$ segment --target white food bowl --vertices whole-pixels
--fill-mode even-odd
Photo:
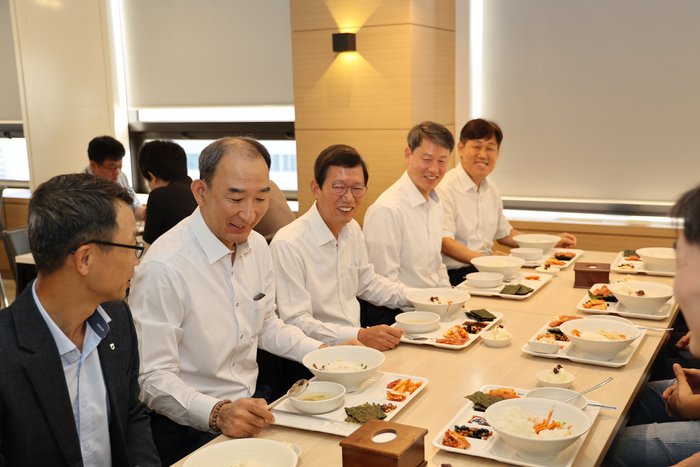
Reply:
[[[512,279],[516,274],[526,261],[520,258],[509,256],[492,256],[474,257],[471,262],[478,270],[480,272],[489,272],[502,274],[505,280]]]
[[[676,272],[677,268],[676,263],[676,251],[672,248],[663,248],[658,247],[654,248],[643,248],[635,250],[644,263],[645,268],[655,271],[666,272]]]
[[[566,382],[556,383],[547,381],[547,377],[550,371],[551,370],[544,370],[537,373],[536,377],[541,387],[562,388],[567,389],[572,385],[575,378],[573,374],[567,372],[570,376],[570,380]]]
[[[535,462],[545,462],[555,459],[559,453],[574,443],[582,436],[588,432],[591,426],[591,420],[584,412],[570,405],[561,403],[553,403],[552,400],[532,398],[519,398],[501,401],[488,407],[484,414],[486,421],[499,435],[505,444],[515,451],[521,458]],[[513,406],[517,406],[527,415],[532,413],[541,420],[547,419],[549,412],[553,409],[552,419],[571,425],[572,436],[558,439],[546,439],[534,438],[513,434],[500,427],[499,421],[506,409]]]
[[[416,311],[412,311],[399,314],[395,316],[396,326],[410,334],[417,334],[435,331],[439,326],[440,316],[432,312]]]
[[[524,234],[522,235],[518,235],[512,238],[520,248],[538,248],[542,250],[544,254],[550,254],[557,243],[561,242],[561,238],[555,235],[543,234]]]
[[[434,313],[438,315],[442,321],[449,321],[449,319],[455,312],[459,311],[464,304],[470,297],[469,293],[462,290],[443,288],[432,288],[430,289],[419,289],[411,291],[407,294],[407,298],[418,311],[426,311]],[[439,304],[430,302],[430,298],[436,296],[453,302],[450,304]]]
[[[526,261],[534,261],[539,260],[542,256],[544,251],[540,248],[512,248],[509,253],[513,256],[524,259]]]
[[[658,310],[662,306],[673,296],[673,288],[665,284],[649,281],[636,281],[632,282],[611,284],[609,288],[617,299],[621,303],[631,312],[651,314]],[[645,296],[630,295],[628,291],[640,291],[641,289],[645,292]]]
[[[544,387],[540,388],[536,388],[529,391],[525,394],[525,398],[536,398],[553,400],[558,401],[563,401],[577,394],[577,391],[555,387]],[[582,395],[566,403],[584,411],[588,402],[586,398]]]
[[[385,356],[382,352],[368,347],[354,346],[334,346],[315,350],[307,354],[303,359],[302,363],[321,381],[329,381],[341,384],[345,387],[348,392],[359,389],[363,383],[374,375],[385,360]],[[364,364],[366,368],[358,371],[340,372],[335,372],[318,369],[325,365],[330,364],[339,360],[354,363],[359,365]],[[313,368],[315,363],[317,368]]]
[[[504,277],[503,274],[498,273],[494,272],[475,272],[467,275],[466,278],[468,285],[475,288],[492,288],[501,286]]]
[[[222,442],[203,448],[193,453],[184,463],[184,467],[198,467],[202,466],[213,467],[228,467],[240,464],[243,460],[252,459],[268,467],[293,467],[297,465],[298,457],[294,450],[280,442],[264,439],[237,439]]]
[[[542,266],[538,266],[535,270],[540,273],[547,274],[552,276],[556,276],[560,273],[560,268],[555,266],[550,266],[549,268],[545,268],[544,265]]]
[[[620,320],[615,320],[595,318],[581,319],[568,321],[560,325],[560,329],[569,339],[573,345],[579,349],[587,358],[606,361],[612,360],[618,353],[624,350],[640,335],[640,331],[632,325]],[[581,338],[573,335],[572,331],[577,330],[581,332],[588,331],[595,333],[602,329],[609,331],[616,331],[621,334],[626,336],[626,339],[615,341],[599,341]]]
[[[506,339],[493,339],[493,334],[491,330],[480,333],[480,335],[486,346],[497,348],[505,347],[509,344],[513,337],[513,334],[509,332],[509,337]]]
[[[330,412],[336,409],[342,405],[344,401],[344,396],[346,392],[346,388],[342,385],[337,383],[326,381],[310,381],[306,390],[298,396],[289,398],[292,407],[300,412],[310,414],[320,414]],[[316,393],[327,393],[336,395],[333,398],[324,400],[316,401],[300,400]]]
[[[556,353],[560,350],[563,343],[555,343],[555,344],[533,340],[527,342],[530,349],[534,352],[546,354],[552,354]]]

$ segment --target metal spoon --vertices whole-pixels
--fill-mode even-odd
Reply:
[[[602,386],[608,383],[614,379],[610,376],[608,379],[601,383],[581,392],[563,401],[565,403],[566,403],[578,397]]]
[[[430,339],[435,339],[435,337],[422,336],[418,335],[412,335],[406,334],[404,333],[403,337],[405,337],[410,340],[417,341],[424,341]]]
[[[300,379],[288,390],[287,394],[271,404],[268,409],[270,410],[284,400],[290,397],[293,397],[299,395],[305,391],[309,385],[309,381],[305,379]]]
[[[636,328],[645,330],[656,331],[671,331],[675,328],[660,328],[648,327],[636,325]]]

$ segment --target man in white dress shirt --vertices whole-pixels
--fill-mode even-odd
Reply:
[[[450,131],[442,125],[434,122],[423,122],[410,130],[407,140],[409,145],[405,150],[405,158],[408,168],[399,180],[386,190],[366,212],[363,230],[365,235],[370,263],[374,265],[377,273],[407,287],[418,288],[449,287],[450,283],[441,255],[443,211],[435,189],[445,174],[450,153],[454,147],[454,139]],[[367,316],[381,317],[379,322],[392,323],[394,318],[389,310],[374,310],[371,306]]]
[[[122,171],[122,161],[125,155],[125,149],[121,142],[110,136],[106,135],[94,138],[90,142],[88,148],[89,165],[84,169],[84,173],[95,175],[109,179],[118,183],[129,191],[132,196],[133,200],[131,204],[131,208],[137,221],[145,218],[145,209],[133,190],[129,184],[128,178]]]
[[[277,281],[277,302],[279,315],[287,323],[299,327],[309,336],[329,344],[335,344],[351,338],[356,338],[365,345],[380,350],[389,350],[398,344],[403,331],[383,324],[364,329],[360,325],[360,306],[357,297],[379,306],[397,308],[410,305],[406,298],[407,288],[375,273],[373,265],[368,261],[364,237],[354,215],[362,203],[367,189],[368,173],[365,162],[354,148],[346,145],[334,145],[323,150],[315,161],[311,189],[316,201],[307,213],[278,231],[270,245]]]
[[[275,283],[271,256],[265,239],[252,229],[265,213],[268,205],[270,156],[264,146],[249,138],[225,138],[208,145],[200,155],[200,179],[193,182],[192,189],[199,206],[194,213],[155,241],[137,272],[130,300],[141,336],[142,356],[140,383],[144,402],[157,412],[151,416],[154,439],[164,465],[169,465],[206,442],[219,432],[232,437],[248,437],[259,433],[266,423],[275,421],[265,400],[255,397],[257,372],[256,355],[258,347],[299,362],[309,352],[326,345],[306,336],[300,329],[283,323],[274,312]]]
[[[490,255],[502,255],[506,253],[491,250],[495,240],[503,246],[514,247],[519,246],[512,238],[523,233],[511,227],[503,213],[503,204],[498,189],[485,178],[495,169],[503,136],[501,129],[495,123],[480,119],[475,119],[468,122],[462,129],[458,146],[460,164],[449,172],[437,188],[444,212],[444,219],[442,245],[443,260],[448,270],[451,284],[457,285],[464,281],[465,274],[477,271],[470,263],[473,258]],[[576,237],[567,233],[562,233],[557,248],[573,247],[576,243]]]

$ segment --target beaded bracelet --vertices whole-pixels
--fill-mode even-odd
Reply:
[[[223,405],[233,402],[231,400],[227,399],[217,403],[214,409],[212,417],[211,430],[214,433],[221,433],[221,430],[217,426],[217,420],[220,411]]]

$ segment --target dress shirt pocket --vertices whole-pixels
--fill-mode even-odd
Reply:
[[[357,296],[358,288],[358,280],[359,268],[357,265],[353,265],[346,268],[344,276],[339,278],[342,285],[343,294],[346,299],[350,299]]]
[[[265,316],[266,312],[266,306],[267,298],[264,296],[256,300],[254,298],[252,309],[253,313],[252,330],[252,335],[254,336],[259,335],[262,330]]]

